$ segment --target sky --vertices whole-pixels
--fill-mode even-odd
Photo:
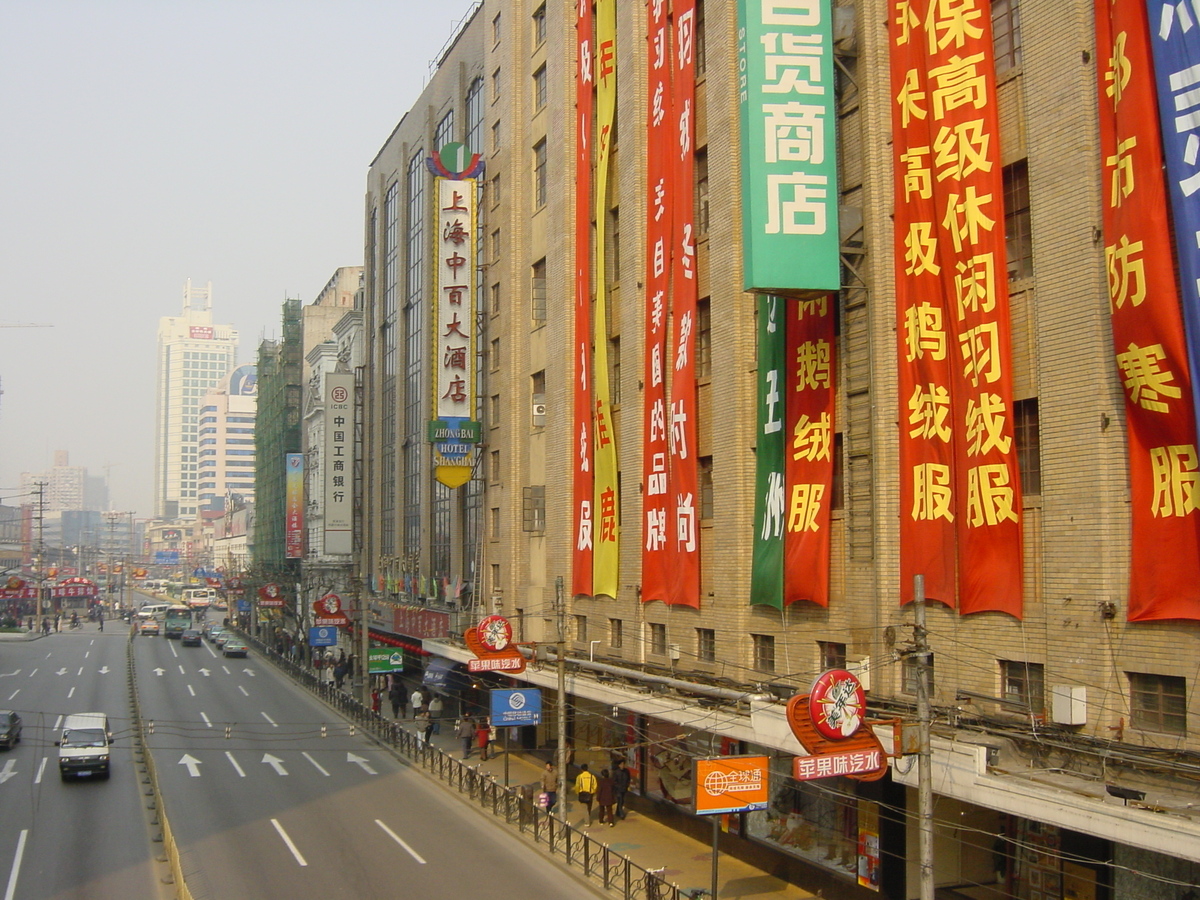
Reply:
[[[254,362],[261,339],[278,337],[284,297],[310,303],[339,266],[362,265],[365,182],[370,162],[428,81],[433,61],[457,31],[473,0],[0,0],[0,303],[0,503],[19,506],[20,473],[49,470],[56,450],[109,481],[111,509],[152,516],[156,331],[160,317],[180,314],[185,281],[213,285],[213,322],[232,324],[240,333],[239,362]]]

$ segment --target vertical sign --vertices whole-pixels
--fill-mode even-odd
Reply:
[[[596,106],[597,139],[595,209],[596,259],[596,292],[594,326],[595,444],[594,450],[595,476],[593,507],[594,524],[593,595],[617,596],[619,577],[619,499],[617,487],[617,437],[612,415],[608,365],[608,343],[606,234],[609,220],[608,189],[617,84],[616,61],[616,0],[596,0],[596,52],[594,70],[597,85]]]
[[[751,604],[783,608],[783,564],[785,500],[784,477],[785,435],[784,431],[785,403],[785,328],[784,301],[775,295],[758,295],[758,401],[756,463],[755,529],[751,583]]]
[[[741,133],[744,286],[749,291],[838,290],[840,282],[837,170],[835,150],[836,120],[830,0],[738,0]]]
[[[302,453],[287,453],[285,457],[285,558],[302,558],[304,554],[304,493],[303,489],[304,469],[304,459]]]
[[[1200,619],[1200,511],[1196,508],[1200,476],[1190,378],[1167,225],[1167,212],[1145,4],[1097,1],[1095,7],[1100,138],[1106,264],[1116,363],[1125,390],[1132,521],[1128,620]]]
[[[352,553],[352,545],[354,417],[354,375],[346,373],[330,373],[325,375],[324,386],[323,510],[324,518],[324,549],[326,553],[347,554]]]
[[[573,596],[591,595],[593,582],[594,530],[593,501],[594,497],[591,378],[592,359],[591,346],[591,151],[593,107],[592,41],[592,10],[590,2],[578,2],[576,29],[578,66],[576,74],[575,259],[575,293],[573,357],[574,368],[572,458],[573,488],[573,539],[571,592]]]

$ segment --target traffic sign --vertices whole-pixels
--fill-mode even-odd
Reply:
[[[336,646],[338,642],[338,628],[331,626],[318,626],[309,628],[309,645],[312,647],[325,647]]]
[[[493,727],[502,727],[532,725],[540,724],[542,701],[540,689],[495,689],[490,691],[491,723]]]

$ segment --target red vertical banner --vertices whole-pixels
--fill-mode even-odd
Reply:
[[[670,431],[673,549],[671,604],[700,607],[700,568],[697,397],[695,357],[698,294],[695,245],[694,160],[695,112],[695,59],[696,17],[695,0],[676,0],[673,4],[674,108],[673,153],[668,156],[675,179],[673,220],[672,224],[674,356],[670,400]]]
[[[784,541],[784,604],[804,600],[826,608],[829,602],[831,505],[834,469],[834,422],[836,373],[833,294],[814,299],[786,301],[786,401],[785,468],[786,502]]]
[[[890,23],[894,123],[902,139],[896,142],[897,255],[901,364],[902,506],[901,554],[902,600],[911,599],[912,575],[925,574],[927,597],[958,606],[963,615],[992,610],[1022,616],[1023,556],[1019,475],[1013,423],[1010,321],[1006,271],[1002,173],[990,19],[986,6],[945,0],[909,0],[896,5]],[[952,539],[959,576],[955,593],[952,565],[944,558]],[[933,544],[923,545],[918,531],[932,531]]]
[[[648,3],[647,65],[649,98],[646,123],[647,169],[645,317],[645,337],[643,435],[643,490],[642,601],[671,601],[670,561],[672,552],[669,421],[667,385],[672,233],[677,185],[672,178],[671,140],[674,108],[671,73],[670,24],[665,1]]]
[[[1128,620],[1200,619],[1200,472],[1196,444],[1196,428],[1181,309],[1172,259],[1146,6],[1143,2],[1097,0],[1095,7],[1100,139],[1106,263],[1116,363],[1125,391],[1132,519]]]
[[[592,587],[594,511],[592,507],[594,491],[592,434],[593,408],[591,389],[592,354],[591,349],[591,145],[593,112],[592,11],[590,0],[580,0],[577,4],[576,141],[575,224],[575,316],[573,338],[575,379],[573,401],[573,522],[572,595],[591,595]]]

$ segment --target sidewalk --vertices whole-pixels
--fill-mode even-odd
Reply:
[[[586,833],[644,868],[652,869],[666,866],[664,877],[685,891],[711,888],[711,844],[693,839],[640,812],[627,810],[627,818],[610,827],[596,822],[593,808],[593,820]],[[801,900],[817,896],[723,853],[718,858],[719,900]],[[509,786],[538,785],[544,761],[515,749],[509,757]],[[432,744],[455,758],[462,758],[461,741],[453,735],[454,717],[448,717],[442,720],[442,734],[432,736]],[[466,762],[504,785],[505,755],[501,752],[481,762],[476,748]],[[571,796],[566,806],[566,822],[577,827],[583,826],[586,809]],[[418,730],[411,719],[399,719],[401,726],[412,733]],[[558,803],[562,812],[563,797]]]

